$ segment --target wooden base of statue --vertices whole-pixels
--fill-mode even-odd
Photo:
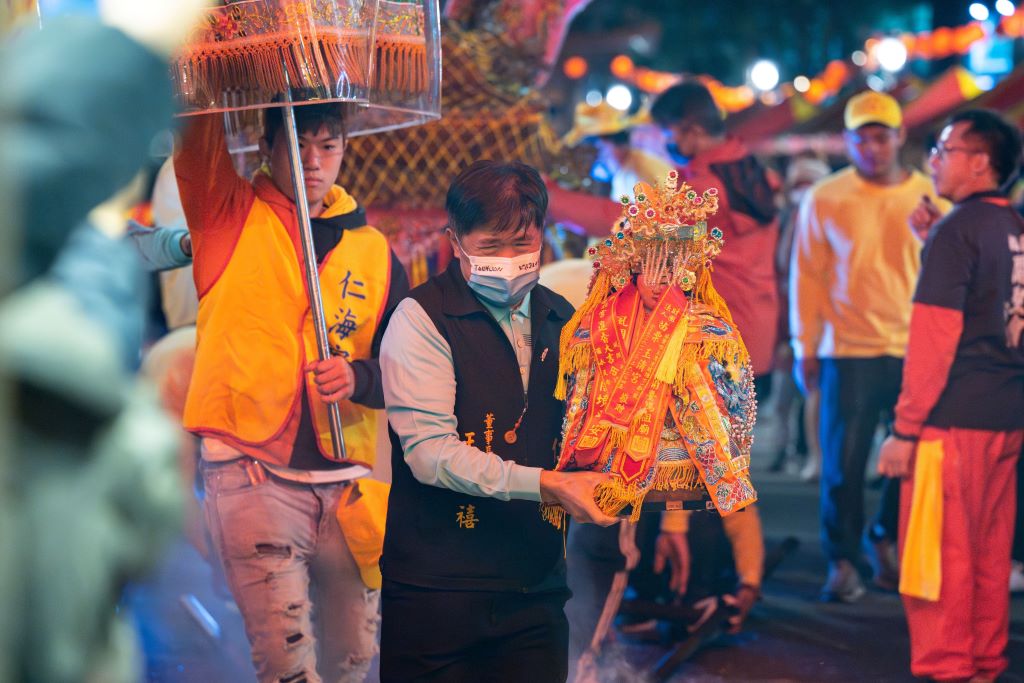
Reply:
[[[713,502],[704,488],[696,490],[656,491],[650,492],[645,496],[642,509],[648,511],[683,510],[717,512]],[[627,507],[621,514],[628,515],[631,508]]]

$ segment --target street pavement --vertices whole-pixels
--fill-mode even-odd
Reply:
[[[780,682],[784,681],[852,683],[873,682],[909,683],[915,680],[909,673],[909,644],[899,596],[873,589],[856,605],[824,604],[816,599],[827,569],[818,540],[818,485],[801,482],[795,473],[772,474],[766,471],[773,440],[770,421],[763,420],[757,431],[753,472],[769,551],[790,536],[799,542],[798,550],[786,556],[764,586],[763,598],[754,608],[742,634],[714,636],[672,674],[671,682]],[[241,619],[221,582],[203,559],[182,539],[169,550],[156,575],[127,591],[122,605],[132,613],[143,646],[146,682],[229,683],[254,681]],[[650,680],[646,675],[669,650],[666,644],[618,643],[613,650],[620,656],[605,669],[603,679],[617,683],[640,683]],[[1024,683],[1024,597],[1016,597],[1011,604],[1010,671],[1000,680],[1006,683]],[[878,492],[868,487],[867,508],[869,515],[877,502]],[[865,582],[870,586],[865,565]]]

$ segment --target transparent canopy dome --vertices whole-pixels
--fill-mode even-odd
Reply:
[[[438,0],[220,0],[205,15],[171,63],[171,75],[184,115],[220,112],[228,113],[229,128],[251,134],[257,117],[245,113],[290,102],[297,105],[324,102],[342,102],[351,104],[347,125],[349,137],[419,124],[440,117],[441,58]]]

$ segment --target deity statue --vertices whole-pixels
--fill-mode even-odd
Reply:
[[[598,506],[611,515],[627,511],[632,522],[638,520],[644,499],[653,492],[671,508],[673,498],[692,498],[694,490],[705,489],[719,514],[728,515],[754,503],[757,497],[748,473],[756,406],[751,366],[745,346],[726,305],[711,283],[712,260],[723,247],[721,230],[707,226],[718,207],[718,191],[712,188],[700,195],[671,172],[660,186],[636,185],[634,203],[623,196],[623,215],[610,236],[590,250],[595,269],[587,299],[562,331],[560,381],[555,394],[567,400],[558,470],[590,470],[612,474],[612,482],[597,489]],[[563,511],[546,506],[543,514],[554,523],[562,523]]]

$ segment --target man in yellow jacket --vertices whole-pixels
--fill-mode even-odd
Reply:
[[[352,481],[369,473],[376,453],[377,409],[384,408],[378,356],[383,315],[408,292],[407,278],[383,235],[366,223],[364,210],[336,181],[344,155],[345,131],[341,104],[296,107],[303,170],[332,357],[319,362],[303,272],[295,202],[281,109],[268,109],[260,148],[266,163],[250,183],[234,173],[219,116],[198,116],[187,129],[175,163],[182,203],[193,241],[195,283],[199,296],[196,361],[183,416],[184,427],[201,437],[206,519],[229,584],[244,619],[259,681],[363,680],[376,646],[378,590],[367,586],[334,514],[341,500],[350,500]],[[340,402],[348,461],[334,461],[326,405]]]
[[[790,271],[790,320],[796,381],[806,393],[820,386],[821,506],[822,541],[829,564],[829,575],[821,594],[823,601],[856,602],[866,592],[855,567],[860,558],[864,520],[863,486],[867,461],[881,414],[891,417],[900,389],[900,379],[908,340],[912,294],[920,267],[922,242],[909,225],[912,213],[925,195],[940,203],[926,175],[903,166],[898,155],[906,137],[899,104],[889,95],[868,91],[851,98],[845,109],[845,140],[852,165],[821,180],[806,193],[796,219]],[[894,560],[898,487],[887,481],[878,515],[869,527],[866,540],[877,586],[895,591],[899,573]]]

